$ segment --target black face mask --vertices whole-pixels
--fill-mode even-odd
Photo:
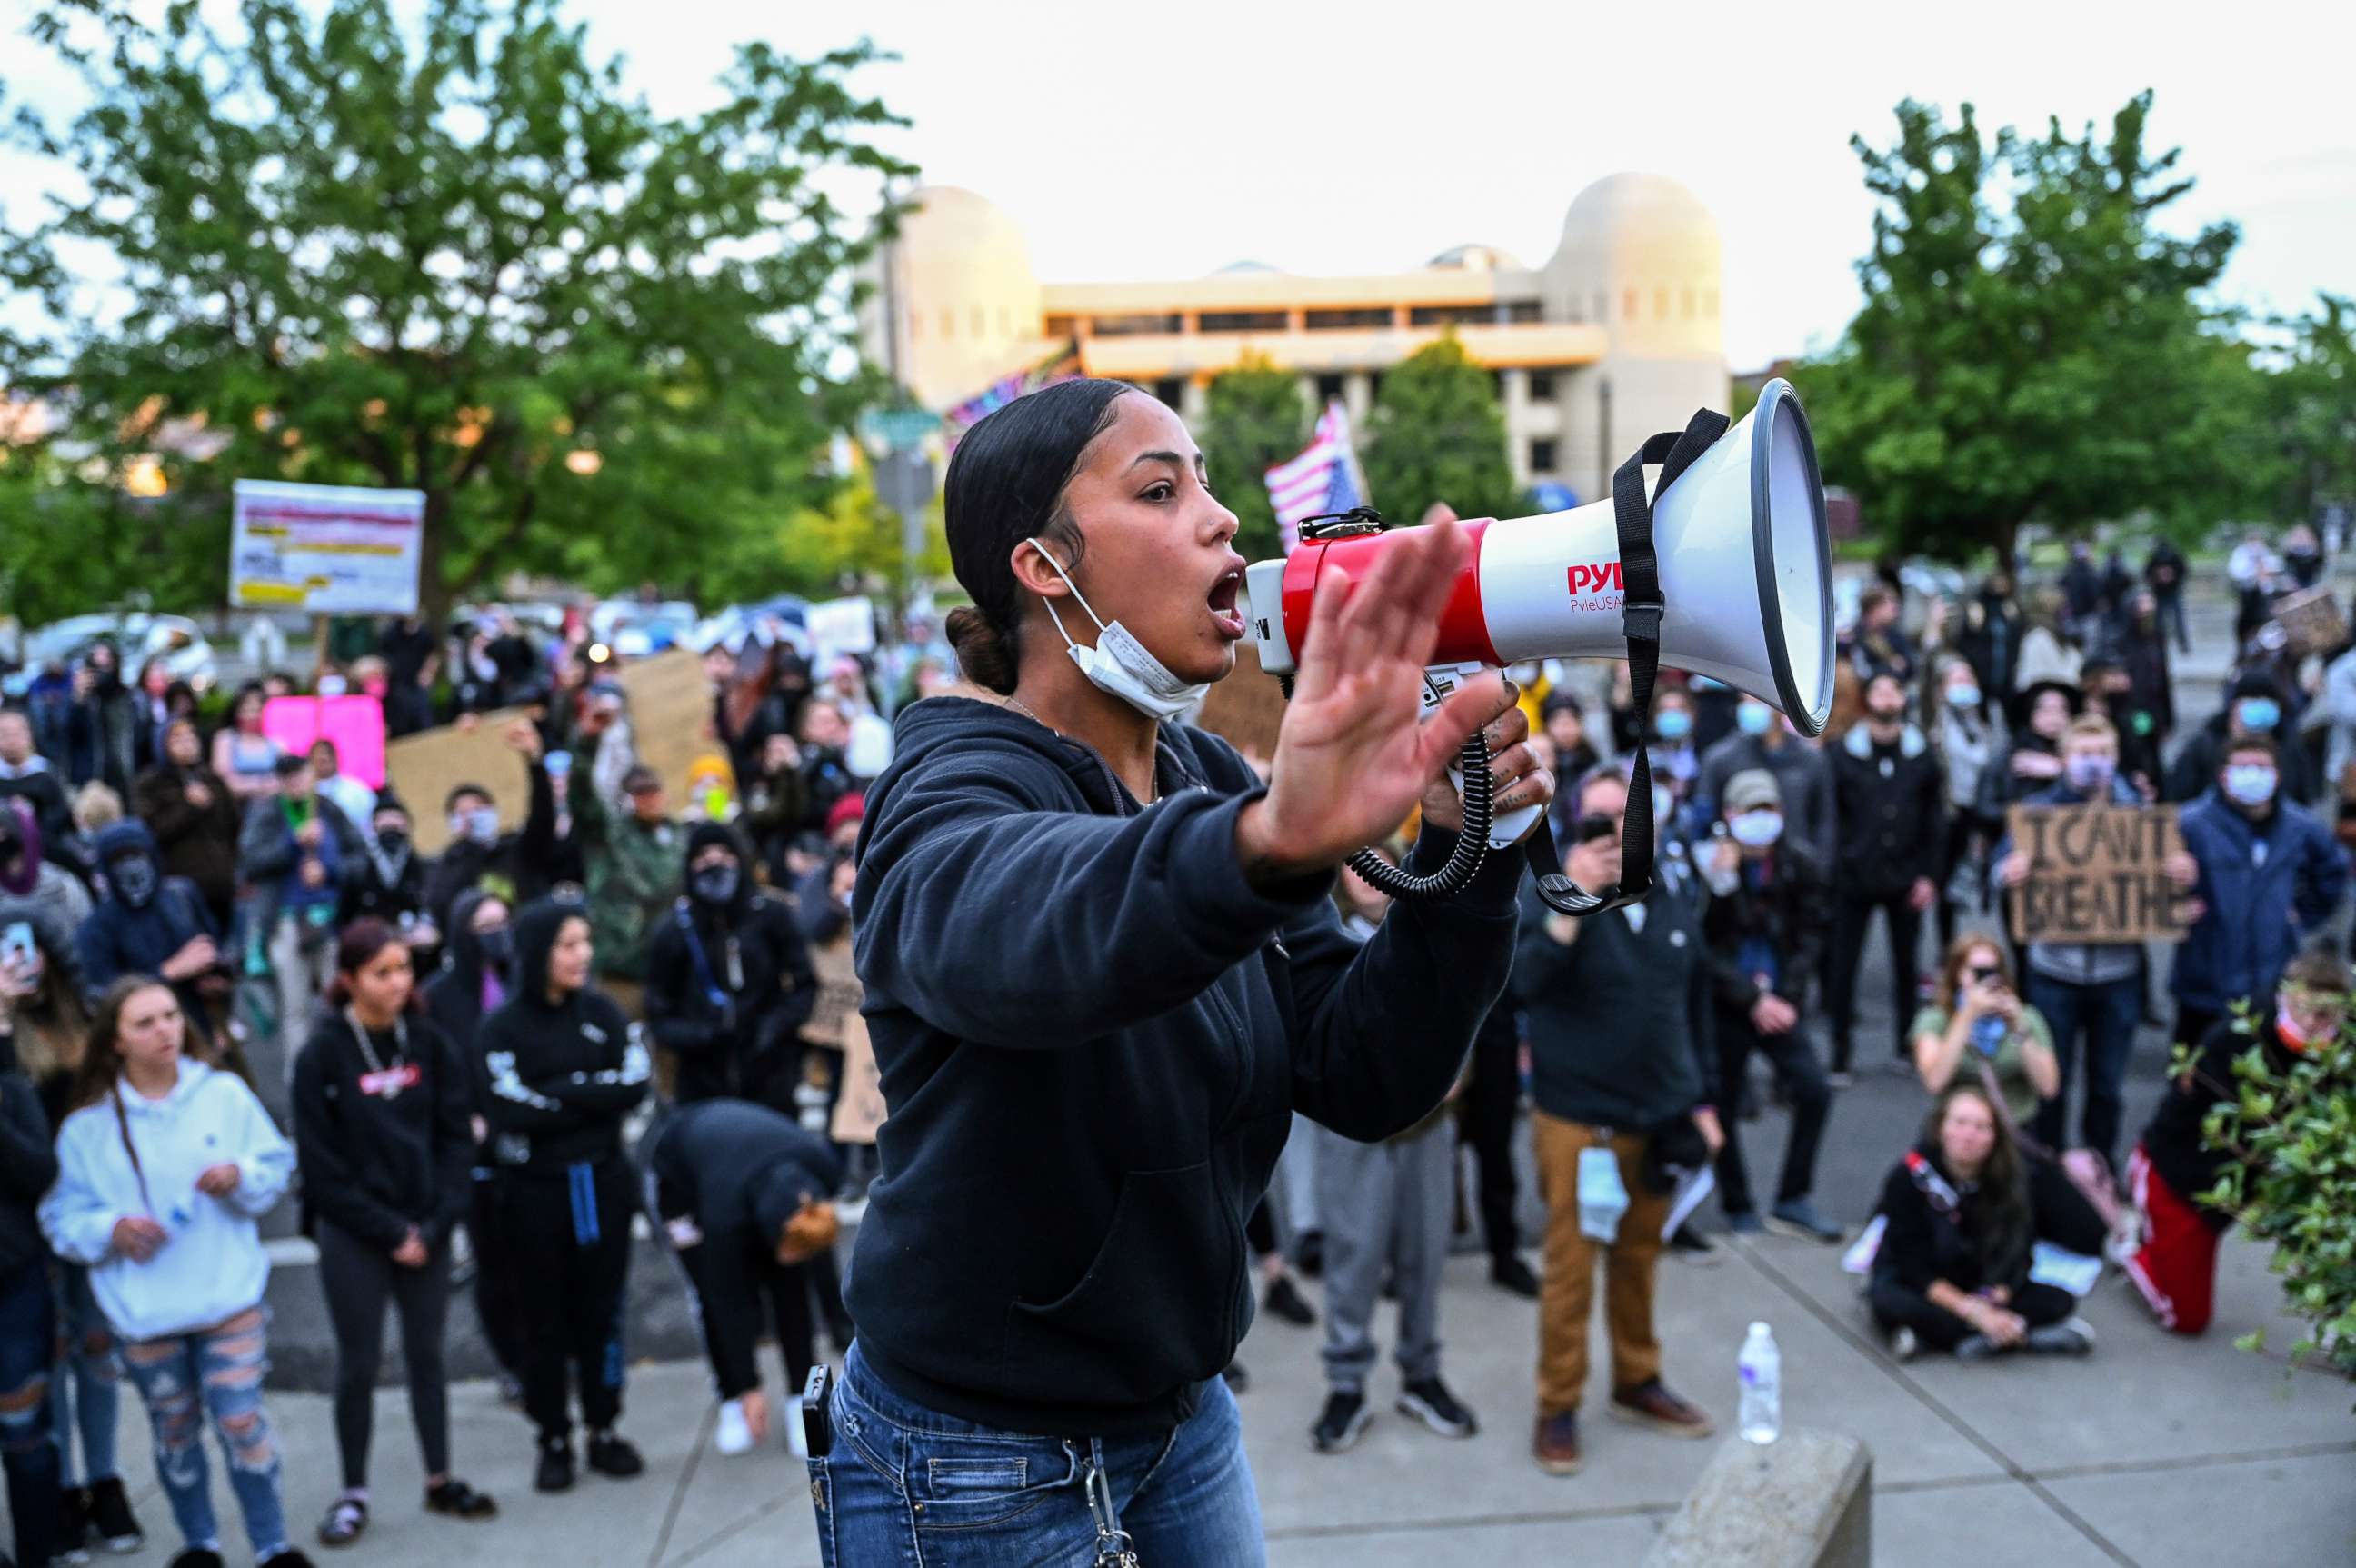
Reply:
[[[734,865],[715,865],[698,870],[689,883],[697,900],[715,905],[724,905],[734,900],[740,884],[740,871]]]
[[[389,828],[378,831],[377,842],[383,854],[390,858],[397,858],[406,854],[411,846],[411,837],[405,830]]]
[[[506,927],[499,927],[477,933],[477,940],[486,966],[505,974],[511,970],[515,955],[512,930]]]
[[[152,901],[157,890],[159,879],[155,864],[145,854],[129,854],[116,858],[108,868],[109,883],[119,898],[132,909],[144,909]]]

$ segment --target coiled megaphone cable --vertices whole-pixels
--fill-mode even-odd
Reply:
[[[1372,849],[1360,850],[1346,862],[1363,880],[1389,897],[1412,898],[1443,897],[1461,890],[1471,882],[1487,855],[1494,809],[1494,783],[1486,745],[1477,730],[1466,742],[1459,756],[1462,776],[1462,824],[1450,857],[1439,871],[1429,875],[1414,875],[1392,864]]]

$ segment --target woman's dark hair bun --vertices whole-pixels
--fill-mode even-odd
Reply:
[[[991,624],[989,618],[975,607],[962,607],[948,612],[944,625],[960,670],[973,682],[1000,694],[1012,694],[1018,678],[1013,640]]]

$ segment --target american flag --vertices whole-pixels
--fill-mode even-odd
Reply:
[[[1317,423],[1311,445],[1294,458],[1267,470],[1264,478],[1287,554],[1298,542],[1298,524],[1303,518],[1341,511],[1367,504],[1351,446],[1348,415],[1342,402],[1332,400]]]

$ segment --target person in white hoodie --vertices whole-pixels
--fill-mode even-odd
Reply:
[[[263,1298],[270,1266],[255,1224],[284,1194],[295,1159],[252,1090],[239,1078],[182,1054],[187,1029],[174,991],[151,978],[126,977],[106,993],[89,1040],[71,1112],[58,1134],[59,1178],[38,1209],[43,1230],[60,1257],[89,1266],[94,1296],[122,1342],[123,1362],[149,1410],[159,1479],[186,1543],[169,1568],[223,1568],[201,1430],[209,1412],[229,1459],[230,1480],[260,1568],[310,1568],[306,1555],[288,1545],[281,1487],[281,1452],[261,1400],[267,1337]]]

